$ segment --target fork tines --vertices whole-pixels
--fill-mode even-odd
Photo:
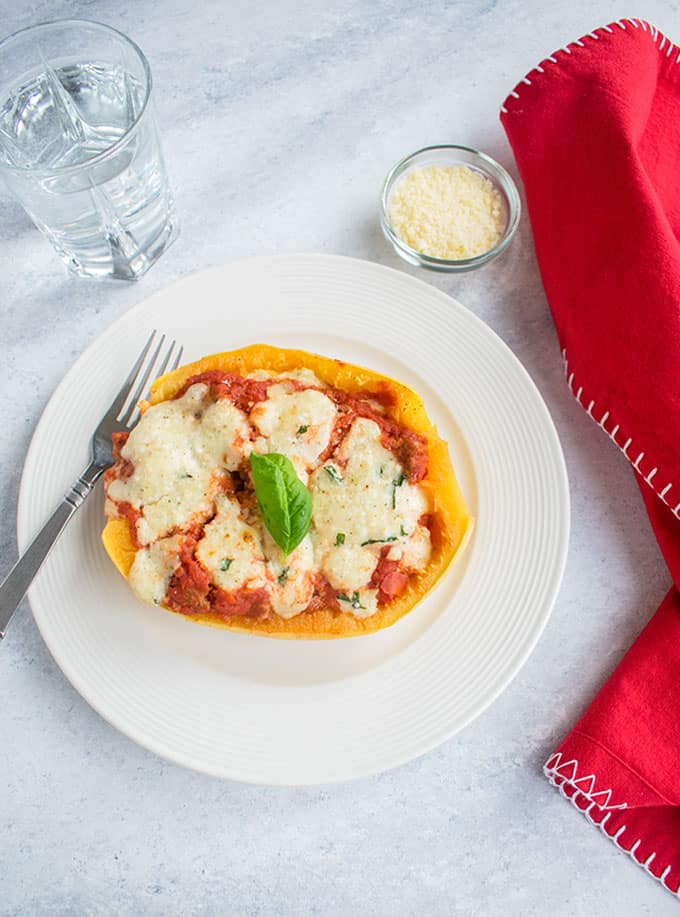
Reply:
[[[116,410],[117,420],[129,427],[135,424],[139,415],[138,403],[147,393],[149,384],[164,373],[176,369],[182,359],[183,347],[178,345],[174,339],[166,341],[166,335],[162,334],[158,340],[158,332],[154,329],[121,389],[121,391],[112,408]]]

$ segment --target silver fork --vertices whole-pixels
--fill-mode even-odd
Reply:
[[[92,490],[94,485],[103,472],[114,464],[112,452],[112,433],[132,429],[139,416],[138,402],[146,392],[150,382],[179,365],[183,350],[173,339],[166,344],[164,333],[157,341],[157,332],[153,331],[116,397],[94,432],[91,442],[91,460],[23,555],[18,560],[0,587],[0,639],[4,638],[8,624],[38,571],[70,519]]]

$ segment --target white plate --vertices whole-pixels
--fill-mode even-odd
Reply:
[[[309,784],[343,780],[379,772],[426,752],[464,727],[500,694],[529,655],[546,623],[562,577],[568,543],[569,503],[565,466],[556,432],[540,395],[520,363],[494,333],[461,305],[422,281],[376,264],[340,257],[315,255],[249,259],[191,276],[158,293],[124,315],[84,353],[55,392],[34,435],[22,479],[18,524],[22,549],[87,461],[88,438],[153,326],[184,342],[187,359],[256,342],[298,347],[367,366],[403,381],[419,392],[450,448],[458,478],[478,524],[467,550],[430,596],[396,626],[375,635],[329,642],[279,641],[205,628],[161,610],[139,604],[105,555],[99,536],[104,521],[101,488],[77,514],[29,592],[34,616],[50,652],[74,687],[110,723],[143,746],[176,762],[221,777],[268,784]]]

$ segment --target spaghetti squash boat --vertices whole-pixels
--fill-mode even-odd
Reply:
[[[111,559],[140,599],[207,625],[281,638],[337,638],[364,634],[388,627],[411,610],[435,585],[465,541],[473,525],[454,474],[447,447],[429,420],[420,397],[400,383],[369,370],[317,355],[265,345],[209,356],[164,375],[154,383],[138,424],[131,432],[114,434],[115,464],[105,474],[107,524],[102,539]]]

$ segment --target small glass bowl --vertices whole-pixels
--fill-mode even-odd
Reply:
[[[517,188],[512,178],[502,166],[489,156],[472,148],[458,145],[442,145],[423,148],[404,158],[391,169],[384,182],[381,198],[381,227],[385,236],[400,256],[410,264],[442,272],[455,272],[471,270],[486,264],[504,251],[515,234],[521,214],[521,203]],[[414,168],[434,165],[443,166],[464,165],[479,172],[491,181],[501,197],[505,219],[505,226],[500,240],[489,250],[473,257],[453,260],[436,258],[413,249],[397,234],[390,222],[389,209],[392,192],[399,179]]]

